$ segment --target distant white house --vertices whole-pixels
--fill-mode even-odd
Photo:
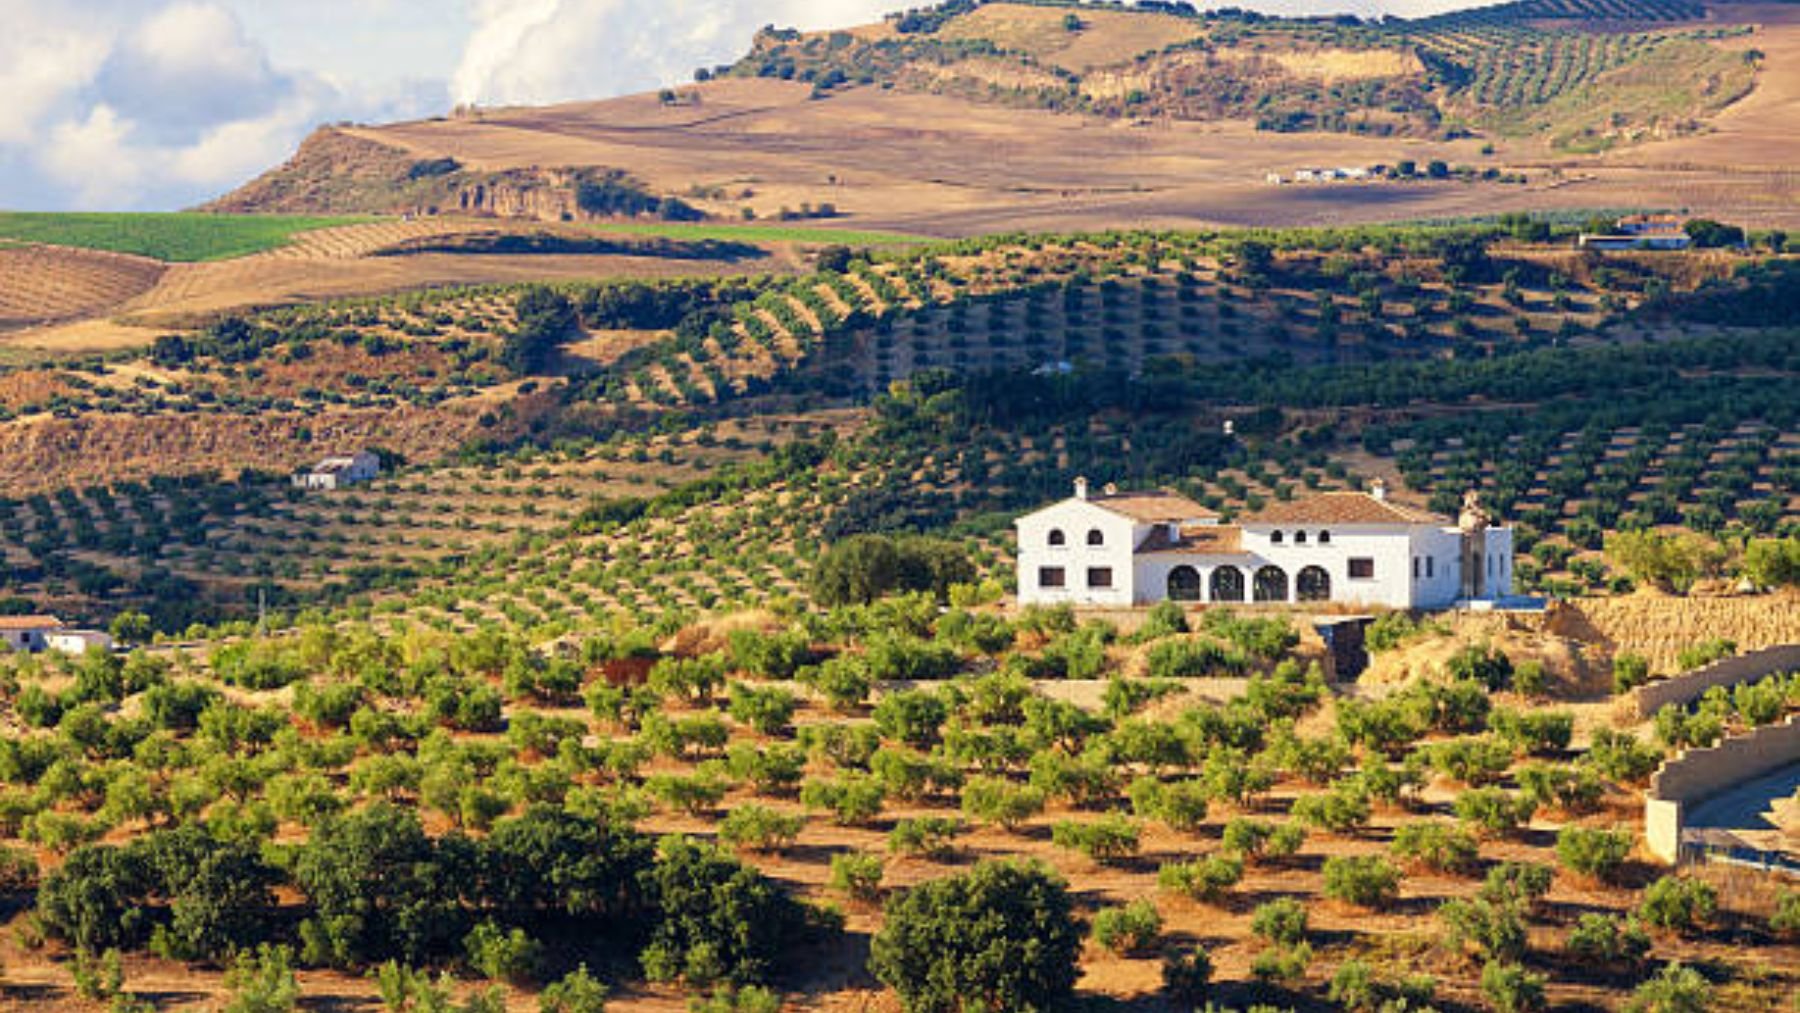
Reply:
[[[298,488],[313,490],[333,490],[360,483],[371,481],[381,473],[380,457],[370,451],[359,451],[351,455],[327,457],[309,470],[298,473],[293,477],[293,485]]]
[[[0,644],[14,652],[38,653],[48,649],[48,637],[64,628],[61,621],[50,615],[25,615],[21,616],[0,616]]]
[[[112,651],[114,644],[113,638],[106,632],[95,630],[64,629],[48,634],[45,639],[48,650],[71,655],[81,655],[93,650]]]
[[[1017,518],[1019,603],[1129,607],[1167,600],[1198,603],[1332,603],[1438,610],[1466,602],[1491,602],[1510,595],[1513,572],[1512,530],[1492,523],[1472,492],[1458,521],[1388,501],[1383,483],[1375,483],[1371,492],[1328,492],[1289,502],[1280,502],[1228,526],[1218,515],[1186,497],[1166,491],[1089,493],[1087,481],[1077,478],[1072,498]]]
[[[1692,240],[1685,230],[1685,224],[1680,217],[1672,215],[1632,215],[1617,220],[1613,232],[1608,234],[1581,233],[1577,243],[1583,249],[1608,250],[1685,250],[1691,247]]]
[[[114,644],[110,635],[100,631],[67,628],[57,617],[46,615],[27,615],[23,616],[0,616],[0,647],[14,652],[37,653],[48,651],[79,655],[94,647],[109,651]]]

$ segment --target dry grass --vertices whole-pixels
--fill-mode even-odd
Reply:
[[[1040,62],[1079,74],[1129,61],[1141,54],[1152,52],[1202,36],[1204,31],[1192,21],[1167,15],[1085,9],[1077,12],[1085,28],[1071,32],[1063,23],[1070,10],[1003,3],[982,6],[972,13],[954,19],[937,34],[946,39],[985,39],[1003,48],[1028,54]]]

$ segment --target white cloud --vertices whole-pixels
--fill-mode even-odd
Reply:
[[[70,95],[86,85],[106,59],[112,44],[110,36],[91,25],[84,25],[79,11],[56,7],[41,9],[22,0],[0,0],[0,65],[0,145],[28,144],[35,138],[42,122]]]
[[[907,5],[893,0],[477,0],[473,13],[475,26],[453,80],[452,92],[459,103],[494,104],[545,103],[617,95],[686,79],[696,67],[730,61],[746,52],[753,31],[769,22],[812,29],[850,25],[877,20],[886,11]]]

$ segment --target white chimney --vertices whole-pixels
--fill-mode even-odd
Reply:
[[[1370,494],[1376,501],[1385,502],[1387,498],[1387,485],[1383,479],[1377,478],[1371,482],[1370,489]]]
[[[1074,480],[1074,494],[1075,498],[1084,501],[1088,499],[1088,480],[1084,477],[1076,477]]]

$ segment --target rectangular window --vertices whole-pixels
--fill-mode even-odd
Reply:
[[[1096,567],[1088,569],[1087,575],[1088,587],[1096,589],[1110,589],[1113,585],[1113,570],[1109,567]]]
[[[1416,556],[1412,558],[1412,576],[1415,581],[1421,578],[1421,558]]]
[[[1372,579],[1374,575],[1374,562],[1373,558],[1360,557],[1348,559],[1348,574],[1351,579]]]
[[[1041,567],[1039,573],[1039,588],[1061,588],[1065,586],[1065,572],[1063,567]]]
[[[1426,557],[1426,574],[1427,578],[1435,578],[1435,557]]]

